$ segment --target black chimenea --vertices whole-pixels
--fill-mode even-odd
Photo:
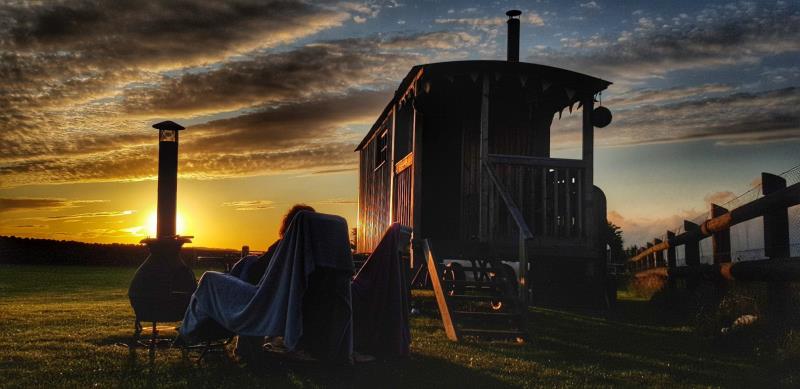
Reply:
[[[193,272],[180,258],[180,250],[183,244],[191,242],[191,236],[180,236],[176,234],[176,209],[178,134],[183,127],[171,121],[163,121],[152,126],[159,130],[158,206],[157,211],[157,237],[140,241],[148,246],[150,254],[138,269],[131,282],[128,293],[132,307],[136,316],[136,337],[141,333],[141,322],[153,322],[153,337],[150,347],[154,346],[157,322],[174,322],[182,319],[192,294],[196,288],[197,283]]]

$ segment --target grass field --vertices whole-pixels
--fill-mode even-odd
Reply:
[[[800,385],[788,366],[748,355],[719,352],[684,325],[660,326],[645,301],[623,297],[618,310],[605,319],[547,309],[531,309],[529,322],[532,341],[522,345],[506,342],[475,341],[455,344],[447,341],[433,308],[412,319],[412,356],[404,360],[378,362],[349,368],[291,364],[273,362],[251,367],[221,355],[211,355],[200,366],[183,358],[178,350],[160,350],[152,363],[144,350],[133,352],[114,344],[126,341],[132,331],[133,315],[126,296],[127,286],[134,270],[127,268],[0,266],[0,387],[330,387],[412,387],[461,388],[514,386],[527,387],[748,387],[756,388],[789,387]],[[423,307],[433,307],[430,300]]]

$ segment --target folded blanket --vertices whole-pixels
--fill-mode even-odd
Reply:
[[[350,358],[352,351],[352,314],[349,277],[354,273],[346,220],[337,216],[304,211],[296,215],[277,248],[261,280],[255,286],[233,276],[216,272],[207,272],[202,276],[186,312],[180,332],[187,341],[199,341],[234,333],[247,336],[282,336],[287,349],[291,351],[296,348],[305,330],[320,331],[320,322],[324,323],[325,343],[329,349],[322,351],[327,357]],[[309,307],[326,307],[327,318],[320,316],[318,308],[312,311],[304,309],[307,302]],[[307,314],[313,317],[314,323],[304,321]],[[316,281],[320,287],[310,288],[309,282]],[[309,337],[319,339],[320,334],[310,334]],[[319,269],[317,276],[311,277]]]

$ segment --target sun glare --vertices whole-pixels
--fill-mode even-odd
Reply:
[[[147,232],[148,236],[152,237],[156,237],[157,231],[157,213],[155,210],[150,212],[148,217],[147,224]],[[185,220],[181,213],[177,211],[176,218],[176,232],[179,236],[186,233],[186,225]]]

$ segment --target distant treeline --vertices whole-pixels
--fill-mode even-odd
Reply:
[[[10,236],[0,236],[0,264],[59,265],[91,265],[114,266],[138,266],[142,263],[149,253],[146,246],[133,244],[109,244],[87,243],[72,241],[26,238]],[[209,256],[238,255],[237,251],[232,250],[186,247],[181,252],[181,258],[189,265],[193,264],[197,256]]]

